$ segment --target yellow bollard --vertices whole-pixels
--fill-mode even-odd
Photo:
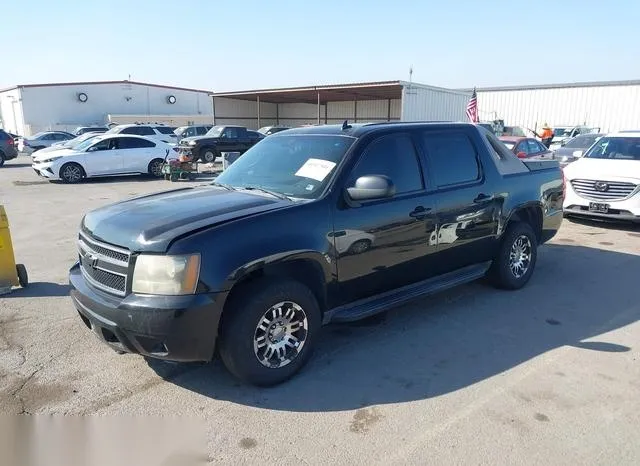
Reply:
[[[4,206],[0,205],[0,294],[4,294],[10,292],[13,286],[20,286],[24,288],[28,286],[28,276],[25,266],[21,264],[15,264],[15,258],[9,228],[9,222],[5,211]]]

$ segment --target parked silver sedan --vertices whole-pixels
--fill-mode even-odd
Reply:
[[[591,133],[579,135],[563,143],[561,147],[553,150],[553,158],[559,161],[561,166],[565,166],[581,157],[590,147],[604,135],[603,133]]]

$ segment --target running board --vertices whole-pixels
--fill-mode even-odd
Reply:
[[[491,265],[491,261],[473,265],[417,283],[409,285],[377,295],[359,300],[353,303],[335,308],[325,313],[323,324],[327,324],[331,322],[353,322],[383,312],[391,308],[399,306],[415,299],[427,296],[482,278],[486,273]]]

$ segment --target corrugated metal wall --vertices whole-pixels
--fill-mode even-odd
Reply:
[[[404,121],[432,121],[436,120],[457,121],[466,121],[467,119],[465,112],[471,93],[431,87],[420,85],[413,84],[403,87],[402,113],[401,118]]]
[[[507,125],[515,125],[533,129],[540,129],[545,122],[551,126],[574,125],[587,125],[601,128],[603,132],[630,129],[640,129],[640,85],[613,85],[609,86],[600,86],[511,90],[478,90],[478,101],[480,120],[487,121],[495,119],[503,119]]]
[[[345,119],[351,122],[370,122],[394,120],[400,120],[401,99],[392,99],[390,100],[376,100],[362,101],[330,102],[320,105],[320,122],[328,124],[342,123]],[[318,105],[308,103],[291,103],[277,104],[261,102],[260,126],[274,125],[278,124],[293,127],[308,124],[316,124],[318,119]],[[221,97],[215,97],[215,118],[216,124],[234,124],[241,125],[254,129],[258,128],[257,111],[257,102]]]

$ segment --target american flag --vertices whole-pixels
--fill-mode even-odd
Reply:
[[[472,95],[467,105],[466,110],[466,114],[471,122],[478,123],[478,110],[477,95],[475,87],[472,94]]]

